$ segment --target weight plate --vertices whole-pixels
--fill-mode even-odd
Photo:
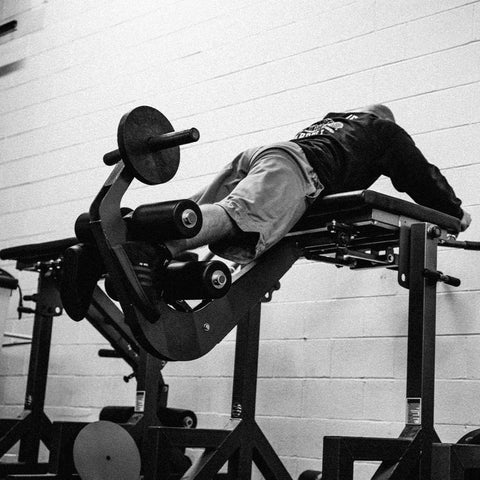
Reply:
[[[148,144],[149,139],[174,131],[173,127],[167,118],[160,111],[148,106],[140,106],[125,114],[120,121],[117,133],[117,138],[120,154],[126,166],[138,180],[146,184],[153,185],[164,183],[170,180],[177,172],[180,160],[180,151],[178,146],[162,150],[152,151]]]
[[[460,444],[480,445],[480,429],[476,429],[472,431],[471,431],[466,434],[460,439],[459,439],[457,443]]]
[[[299,476],[299,480],[321,480],[322,476],[320,471],[310,470],[306,470]]]
[[[135,442],[129,433],[122,427],[114,423],[106,421],[98,421],[88,425],[80,431],[74,443],[73,456],[75,466],[79,475],[82,480],[139,480],[141,467],[140,454]]]

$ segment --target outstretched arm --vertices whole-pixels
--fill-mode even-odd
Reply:
[[[381,159],[379,165],[380,173],[390,178],[394,187],[401,192],[405,192],[417,203],[443,212],[461,219],[466,229],[472,219],[461,207],[461,200],[457,198],[453,189],[437,167],[429,163],[421,152],[416,146],[413,140],[404,130],[400,129],[393,137],[386,153]]]

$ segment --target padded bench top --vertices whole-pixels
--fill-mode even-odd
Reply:
[[[333,216],[338,217],[345,215],[363,215],[375,209],[410,218],[423,222],[433,223],[450,232],[456,233],[460,232],[460,223],[459,219],[426,207],[370,190],[359,190],[361,191],[348,192],[326,196],[314,203],[300,221],[291,231],[294,232],[322,227],[332,220]],[[16,260],[23,263],[42,261],[58,258],[66,248],[79,243],[75,237],[64,239],[35,244],[30,244],[13,247],[0,250],[0,259],[7,260]]]
[[[57,259],[67,248],[78,243],[78,241],[76,237],[69,238],[34,244],[28,244],[4,249],[0,250],[0,259],[7,260],[16,260],[23,263],[27,263]]]
[[[428,222],[439,226],[449,232],[456,233],[460,232],[460,219],[429,208],[370,190],[360,190],[358,191],[342,193],[326,196],[315,202],[292,231],[306,230],[320,227],[332,220],[333,216],[350,215],[357,213],[361,214],[375,209],[388,212],[396,215],[411,218],[423,222]]]

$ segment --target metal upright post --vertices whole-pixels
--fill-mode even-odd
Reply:
[[[436,281],[426,276],[426,271],[436,271],[437,261],[437,230],[435,226],[427,223],[415,223],[410,226],[409,239],[409,264],[407,281],[409,290],[408,339],[406,385],[406,422],[399,439],[408,439],[411,443],[398,462],[383,462],[371,480],[403,480],[407,478],[414,480],[431,480],[432,443],[440,441],[434,429],[435,344],[436,328]]]
[[[430,480],[431,474],[431,465],[432,443],[439,440],[434,429],[434,402],[435,368],[436,304],[436,288],[437,282],[429,279],[424,275],[426,270],[435,271],[437,267],[437,239],[435,233],[435,227],[425,222],[411,225],[410,280],[409,303],[408,334],[407,374],[406,399],[407,415],[404,435],[409,436],[421,428],[421,453],[419,469],[419,479],[424,480]]]
[[[260,316],[261,304],[257,303],[237,326],[237,335],[233,381],[232,404],[231,418],[233,423],[241,420],[243,430],[242,440],[238,449],[229,462],[228,470],[231,478],[242,480],[249,480],[251,476],[251,471],[253,456],[255,415],[259,342]]]
[[[56,282],[52,275],[52,271],[40,271],[38,283],[38,293],[33,327],[32,342],[29,363],[28,377],[25,398],[24,413],[30,417],[30,432],[21,438],[18,458],[19,462],[31,464],[38,461],[39,448],[41,439],[50,450],[52,424],[44,412],[44,406],[48,373],[48,369],[53,318],[58,313],[55,309],[61,305],[59,298]]]

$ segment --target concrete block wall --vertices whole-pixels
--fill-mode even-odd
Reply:
[[[116,127],[122,114],[138,104],[152,105],[167,115],[177,129],[199,127],[201,142],[183,148],[181,168],[172,182],[155,188],[136,183],[125,202],[129,206],[187,196],[203,185],[231,156],[250,146],[291,138],[298,130],[329,112],[383,101],[393,109],[399,124],[408,130],[429,159],[442,169],[475,219],[465,239],[480,237],[480,197],[478,193],[480,130],[480,2],[469,0],[325,0],[321,2],[278,0],[176,0],[131,2],[127,0],[27,0],[3,3],[2,21],[19,16],[18,30],[1,39],[0,48],[0,248],[72,236],[74,219],[88,207],[109,172],[100,157],[115,146]],[[398,286],[394,273],[382,270],[355,272],[300,260],[286,275],[272,302],[263,306],[258,409],[258,420],[294,477],[307,468],[321,467],[322,436],[332,434],[396,436],[404,422],[407,292]],[[471,252],[441,250],[439,268],[462,279],[461,288],[438,287],[437,430],[443,441],[455,441],[469,429],[479,426],[480,353],[479,349],[480,259]],[[96,352],[106,341],[85,322],[75,323],[64,316],[55,319],[46,410],[53,419],[95,420],[102,405],[134,403],[134,385],[122,382],[129,369],[118,360],[98,359]],[[186,364],[168,364],[164,372],[170,387],[170,405],[195,409],[203,426],[221,427],[229,416],[234,343],[233,334],[202,359]],[[0,365],[0,416],[16,415],[22,408],[28,362],[28,346],[3,349]],[[15,314],[16,292],[11,299],[6,331],[31,333],[31,319],[18,321]],[[26,294],[35,290],[35,274],[16,272]],[[359,479],[368,478],[375,466],[361,463],[356,470]],[[388,180],[382,178],[374,187],[386,193],[395,194]],[[1,266],[14,273],[14,263],[4,261]]]

